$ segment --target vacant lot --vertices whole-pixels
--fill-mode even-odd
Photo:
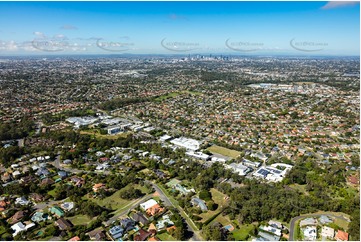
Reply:
[[[237,229],[232,232],[233,236],[236,241],[244,241],[248,239],[250,231],[252,231],[253,230],[255,226],[252,224],[241,225],[240,229]]]
[[[77,216],[66,218],[74,225],[82,225],[87,224],[93,219],[91,219],[86,215],[75,215]]]
[[[225,195],[217,190],[213,188],[210,191],[212,195],[212,199],[217,205],[218,203],[218,207],[215,211],[211,211],[209,210],[205,213],[200,214],[199,216],[202,217],[201,223],[206,221],[216,214],[220,212],[227,203],[228,201],[223,198],[227,195]]]
[[[221,154],[219,155],[227,156],[233,158],[237,158],[240,154],[240,152],[235,150],[233,150],[226,148],[215,145],[212,146],[207,149],[212,153]]]
[[[161,240],[164,241],[175,241],[177,240],[166,232],[163,233],[155,235]]]
[[[81,134],[94,135],[95,135],[96,138],[101,139],[117,139],[121,137],[128,137],[126,136],[130,133],[129,132],[121,133],[113,135],[107,135],[109,134],[104,135],[96,132],[86,131],[80,131]]]
[[[112,210],[117,210],[124,207],[132,201],[132,200],[121,199],[120,195],[121,192],[130,188],[134,189],[138,189],[142,191],[145,195],[148,191],[149,192],[146,188],[139,185],[137,185],[129,184],[129,185],[117,191],[110,196],[103,199],[96,198],[94,199],[92,198],[91,200],[98,204],[99,206],[106,207],[111,207]]]

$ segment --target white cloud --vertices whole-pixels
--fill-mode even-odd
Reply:
[[[37,31],[36,31],[32,33],[38,37],[45,38],[46,37],[44,33]]]
[[[355,1],[331,1],[327,2],[327,4],[320,8],[325,10],[330,9],[342,7],[353,6],[359,4],[359,2]]]

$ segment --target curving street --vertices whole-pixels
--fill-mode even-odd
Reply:
[[[290,226],[289,241],[296,241],[296,238],[295,240],[294,235],[296,223],[298,220],[310,217],[318,217],[324,215],[324,216],[328,216],[338,218],[346,221],[350,221],[348,219],[343,216],[335,215],[334,214],[325,212],[325,213],[314,214],[306,215],[302,215],[292,218],[290,222]]]

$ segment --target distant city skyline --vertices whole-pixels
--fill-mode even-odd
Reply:
[[[29,55],[110,54],[193,54],[272,55],[321,56],[326,55],[359,56],[360,48],[360,2],[0,2],[0,56],[19,55]]]

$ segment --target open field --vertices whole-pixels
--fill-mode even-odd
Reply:
[[[231,224],[234,226],[235,226],[231,221],[228,216],[224,216],[221,214],[217,216],[218,217],[214,219],[213,222],[209,223],[211,224],[215,222],[218,222],[224,226]]]
[[[194,95],[200,95],[201,93],[199,92],[184,90],[183,91],[173,92],[168,93],[160,96],[154,99],[155,101],[159,102],[165,100],[169,98],[172,98],[180,95],[186,93]]]
[[[207,149],[207,150],[213,153],[216,153],[221,155],[226,156],[233,158],[237,158],[240,154],[241,152],[234,150],[233,150],[226,148],[215,145],[212,146]]]
[[[166,99],[175,97],[181,94],[178,92],[172,92],[164,95],[162,95],[160,96],[154,99],[154,100],[159,102],[160,101],[166,100]]]
[[[86,215],[77,215],[75,216],[66,218],[74,225],[82,225],[87,224],[93,219],[91,219]]]
[[[210,191],[212,195],[212,199],[217,205],[218,203],[218,207],[215,211],[211,211],[209,210],[205,213],[200,214],[199,216],[203,218],[202,219],[200,222],[204,222],[206,221],[216,214],[220,212],[227,203],[227,200],[224,199],[225,195],[217,190],[213,188]]]
[[[338,226],[344,229],[345,230],[349,229],[348,228],[348,224],[350,224],[346,221],[338,218],[335,218],[334,223]]]
[[[128,132],[116,134],[114,135],[107,135],[109,134],[104,135],[96,132],[86,131],[80,131],[80,134],[95,135],[96,138],[107,139],[117,139],[121,137],[127,137],[128,133],[129,134]]]
[[[130,188],[137,189],[141,190],[143,193],[147,193],[148,192],[146,188],[139,185],[136,185],[134,186],[129,185],[117,191],[110,196],[103,199],[93,198],[89,198],[100,206],[105,207],[111,207],[111,209],[116,210],[117,210],[124,207],[128,204],[132,202],[134,200],[129,200],[123,199],[119,196],[121,192]]]
[[[175,241],[177,240],[166,232],[163,233],[155,235],[157,236],[155,237],[157,237],[163,241]]]
[[[232,232],[233,236],[236,241],[244,241],[248,239],[250,231],[252,231],[255,227],[255,225],[251,224],[248,224],[240,226],[240,228],[233,231]]]

